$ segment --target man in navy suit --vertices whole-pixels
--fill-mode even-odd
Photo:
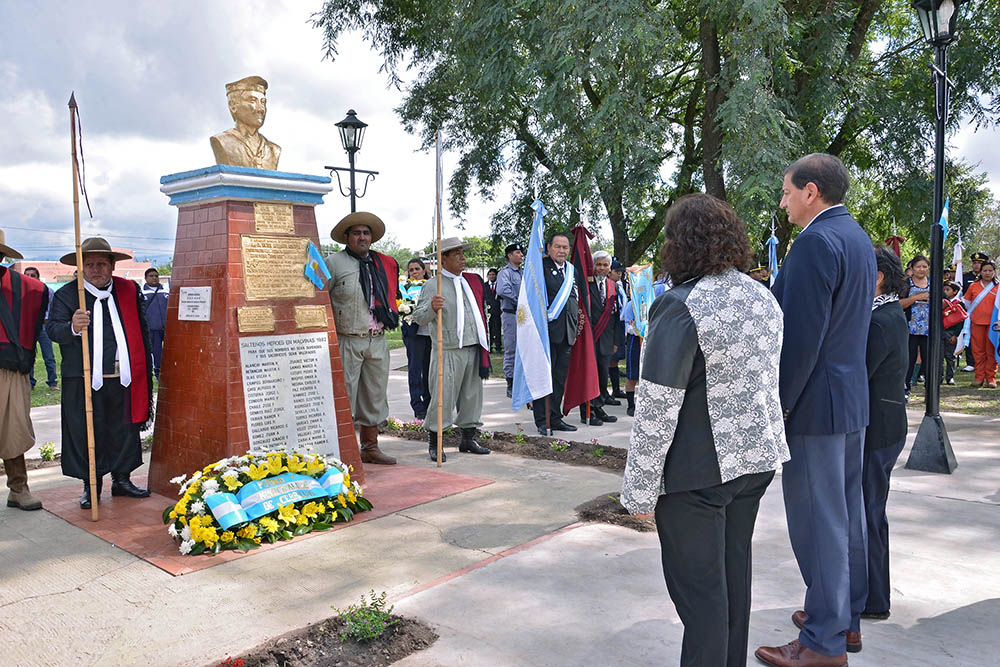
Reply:
[[[872,242],[842,203],[849,185],[849,174],[839,158],[825,154],[811,154],[796,161],[785,173],[781,205],[791,223],[803,227],[783,263],[772,292],[782,306],[785,320],[779,387],[791,459],[784,464],[782,482],[790,541],[806,587],[804,611],[796,611],[791,620],[801,629],[798,638],[785,646],[759,648],[755,656],[769,665],[807,667],[847,665],[846,651],[861,651],[860,619],[867,597],[865,516],[861,480],[865,431],[870,419],[864,338],[869,326],[876,279],[876,266]]]
[[[548,397],[542,397],[532,401],[533,416],[539,434],[549,435],[546,425],[546,398],[549,406],[551,430],[556,431],[577,431],[576,427],[564,421],[562,417],[562,401],[569,363],[571,349],[576,339],[578,318],[578,296],[575,285],[570,284],[568,297],[561,311],[548,325],[551,363],[552,392]],[[552,234],[547,244],[547,255],[542,261],[549,304],[554,303],[567,278],[567,262],[570,252],[570,242],[567,234],[559,232]]]

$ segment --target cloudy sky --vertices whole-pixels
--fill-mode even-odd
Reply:
[[[434,155],[417,151],[419,141],[403,131],[393,111],[402,97],[379,72],[381,59],[356,34],[342,39],[336,62],[322,60],[322,33],[308,24],[309,15],[323,4],[319,1],[244,0],[195,3],[147,2],[0,2],[0,112],[5,130],[0,134],[0,224],[10,244],[32,259],[56,258],[73,247],[68,98],[74,89],[81,110],[88,189],[95,219],[89,220],[83,207],[84,235],[103,234],[117,247],[133,248],[137,257],[168,258],[172,253],[176,213],[159,190],[159,176],[214,164],[208,137],[232,126],[223,84],[255,73],[269,80],[268,114],[262,133],[282,147],[281,170],[322,175],[324,164],[347,165],[334,124],[352,107],[370,126],[356,166],[381,172],[358,207],[379,213],[397,240],[407,247],[420,247],[430,239],[434,198]],[[978,164],[989,173],[994,194],[1000,196],[1000,132],[964,129],[952,139],[952,152]],[[326,239],[332,226],[349,210],[349,201],[334,190],[317,210],[320,237]],[[472,204],[464,233],[486,234],[495,203],[477,201]],[[453,221],[445,219],[445,234],[458,233]],[[452,160],[445,156],[446,179]]]

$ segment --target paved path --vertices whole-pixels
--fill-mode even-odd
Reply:
[[[345,606],[370,589],[387,591],[399,612],[422,618],[442,635],[430,649],[403,660],[402,665],[631,665],[676,664],[682,631],[663,584],[656,536],[598,524],[576,525],[574,506],[620,487],[620,474],[496,454],[482,457],[449,453],[448,471],[491,478],[496,483],[319,537],[175,578],[47,513],[0,508],[0,623],[5,665],[204,665],[331,614],[330,605]],[[851,665],[993,667],[1000,644],[1000,419],[945,415],[960,467],[950,477],[896,469],[889,505],[892,535],[893,615],[888,621],[864,624],[865,651],[850,657]],[[754,592],[750,645],[784,643],[795,635],[788,616],[802,603],[803,587],[788,542],[778,481],[764,495],[754,540]],[[521,418],[504,409],[504,382],[489,381],[485,395],[486,428],[511,428]],[[384,448],[405,463],[430,466],[423,444],[383,437]],[[613,427],[582,428],[576,438],[624,446],[630,421],[627,417]],[[404,373],[392,373],[390,388],[392,415],[408,418]],[[55,467],[30,472],[35,489],[67,483]],[[920,415],[911,412],[911,440]]]

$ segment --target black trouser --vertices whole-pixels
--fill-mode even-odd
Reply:
[[[865,448],[862,472],[862,482],[868,537],[867,551],[868,559],[868,594],[865,611],[873,613],[890,612],[889,541],[889,528],[886,513],[886,507],[890,484],[890,474],[906,442],[906,437],[888,447],[877,449]]]
[[[431,357],[431,340],[429,336],[418,335],[418,325],[403,322],[401,326],[402,339],[406,348],[408,368],[408,383],[411,407],[415,417],[420,418],[426,415],[430,400],[429,379],[429,369]]]
[[[552,423],[562,420],[562,402],[565,382],[568,372],[571,346],[564,342],[550,344],[552,371],[552,393],[547,397],[542,397],[532,401],[532,406],[536,427],[544,427],[546,423],[545,405],[548,400]]]
[[[488,322],[488,337],[491,351],[499,352],[503,351],[503,344],[501,330],[501,319],[498,307],[494,309],[497,312],[491,312]]]
[[[924,335],[909,334],[909,359],[905,382],[906,391],[910,391],[912,378],[917,356],[918,349],[920,354],[922,371],[925,377],[927,376],[928,354],[928,336]]]
[[[610,360],[612,355],[603,355],[595,351],[599,386],[600,390],[600,395],[591,403],[599,407],[604,404],[603,399],[609,397],[608,391],[609,369]]]
[[[746,665],[751,595],[751,541],[760,499],[774,476],[773,471],[742,476],[714,487],[660,495],[655,511],[665,582],[684,628],[680,665],[685,666],[711,666],[742,667]]]

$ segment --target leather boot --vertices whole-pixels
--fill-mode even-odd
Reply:
[[[360,453],[362,462],[374,464],[391,465],[396,463],[396,459],[383,453],[378,446],[378,426],[362,426],[360,428],[361,449]]]
[[[145,498],[150,496],[150,491],[136,486],[131,482],[129,473],[119,473],[111,472],[112,484],[111,496],[124,496],[136,498]],[[100,490],[100,482],[98,487]]]
[[[592,413],[596,413],[596,416],[604,422],[609,423],[613,423],[617,421],[617,417],[609,414],[601,407],[597,407],[596,409],[592,409]]]
[[[80,509],[91,509],[91,491],[89,483],[90,482],[84,481],[83,486],[84,484],[83,493],[80,499]],[[97,502],[100,503],[100,499],[103,483],[103,478],[98,476],[97,483]]]
[[[7,477],[7,484],[10,490],[7,502],[7,507],[16,507],[22,510],[30,511],[41,509],[42,505],[41,501],[31,495],[27,482],[27,472],[25,459],[23,455],[16,458],[3,460],[4,467]]]
[[[476,427],[461,428],[461,439],[459,449],[460,452],[477,454],[482,455],[489,454],[491,450],[475,442],[474,438],[476,434]]]
[[[436,431],[435,430],[428,431],[429,453],[430,458],[433,462],[437,462],[437,444],[438,440]],[[447,457],[443,450],[442,451],[441,457],[442,463],[447,461]]]
[[[506,394],[507,398],[511,398],[512,394],[513,378],[506,378],[506,385],[507,383]]]

